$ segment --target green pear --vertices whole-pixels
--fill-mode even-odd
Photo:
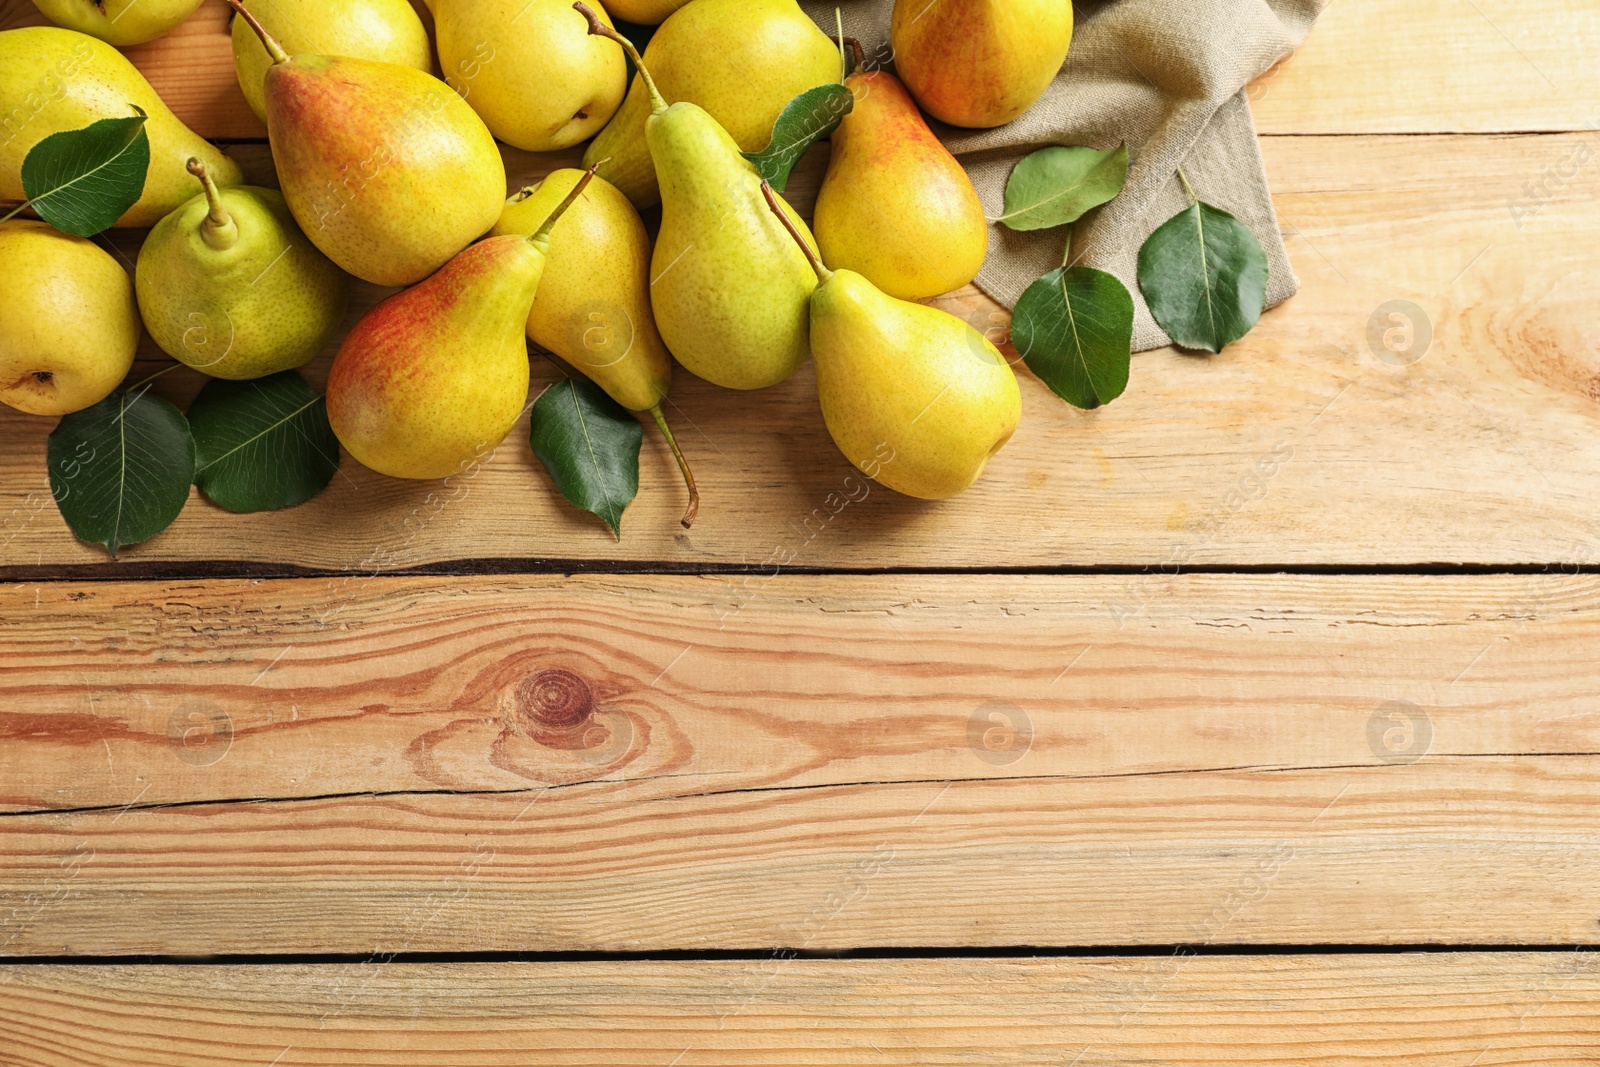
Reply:
[[[798,227],[789,227],[795,244],[805,252],[820,281],[809,301],[810,344],[823,418],[835,443],[850,462],[879,483],[898,492],[923,499],[943,499],[960,493],[976,480],[988,462],[1012,436],[1020,417],[1020,390],[1006,358],[970,324],[941,310],[888,296],[861,275],[847,269],[829,270],[813,256]],[[789,225],[775,194],[763,183],[773,215]]]
[[[617,40],[634,59],[652,101],[653,111],[646,124],[646,137],[661,182],[661,224],[652,258],[651,302],[660,334],[679,363],[696,375],[728,389],[758,389],[783,381],[804,361],[807,351],[807,299],[817,282],[805,256],[765,206],[760,174],[741,154],[737,143],[703,108],[691,103],[665,104],[648,68],[627,41],[593,18],[590,31]],[[789,220],[810,239],[800,218],[784,204]]]
[[[35,6],[55,24],[93,36],[114,46],[130,46],[146,42],[163,34],[185,20],[199,7],[201,0],[34,0]]]
[[[897,71],[923,108],[944,122],[963,127],[988,128],[1011,122],[1029,109],[1059,73],[1068,54],[1073,28],[1073,5],[1062,0],[897,0],[891,18],[891,41]]]
[[[217,378],[251,379],[304,365],[329,343],[342,322],[348,300],[349,278],[304,238],[278,191],[247,186],[219,190],[196,159],[188,167],[202,181],[204,193],[164,218],[148,235],[138,255],[135,282],[141,316],[153,339],[169,356]]]
[[[892,73],[863,70],[846,79],[856,102],[833,135],[829,166],[817,198],[812,226],[825,263],[859,272],[889,295],[906,300],[921,300],[954,290],[972,282],[983,265],[987,249],[988,225],[980,199],[964,169],[927,126],[910,96]]]
[[[613,46],[588,34],[585,19],[572,9],[570,0],[434,0],[433,9],[440,62],[446,81],[473,107],[498,139],[523,150],[541,152],[561,150],[593,137],[609,120],[622,101],[627,85],[626,60]],[[602,9],[599,16],[610,24]]]
[[[644,55],[661,93],[669,100],[697,104],[722,126],[742,151],[759,151],[769,143],[777,116],[797,94],[840,78],[840,57],[836,46],[792,0],[694,0],[666,19],[650,40]],[[660,195],[645,132],[654,102],[642,79],[636,77],[621,108],[585,151],[584,166],[601,163],[599,174],[620,188],[642,210],[658,202]]]
[[[123,267],[108,253],[88,239],[67,235],[42,222],[14,220],[0,224],[0,401],[26,413],[57,416],[90,407],[104,398],[127,376],[140,340],[139,316],[132,283]]]
[[[656,421],[680,466],[690,497],[683,524],[689,527],[699,506],[695,480],[661,409],[671,381],[671,357],[655,325],[650,298],[650,241],[641,218],[629,200],[602,178],[593,178],[585,195],[572,205],[551,232],[545,273],[527,321],[527,336],[596,382],[618,403],[632,411],[648,411]],[[493,234],[530,234],[537,231],[558,204],[582,179],[585,172],[564,168],[510,197]]]
[[[142,196],[115,224],[120,227],[149,227],[200,191],[199,182],[185,170],[188,157],[200,158],[220,186],[238,185],[243,176],[236,164],[181,123],[132,64],[112,46],[82,33],[54,27],[29,27],[0,32],[0,199],[22,199],[21,166],[29,150],[49,134],[82,128],[99,119],[129,117],[135,104],[148,115],[145,127],[150,143],[150,163]]]
[[[341,268],[366,281],[387,286],[409,285],[429,276],[494,224],[505,198],[505,166],[492,136],[476,113],[443,82],[418,69],[388,63],[326,55],[289,56],[239,0],[227,0],[259,36],[274,60],[264,77],[268,132],[274,163],[286,202],[305,235]]]
[[[271,0],[256,9],[257,19],[291,55],[334,55],[392,63],[432,73],[433,47],[422,21],[408,0]],[[262,79],[273,60],[248,23],[236,18],[232,22],[231,36],[237,81],[248,104],[263,124],[267,119]]]
[[[523,409],[530,381],[524,330],[546,265],[552,227],[588,183],[580,182],[534,234],[493,236],[468,247],[429,279],[380,303],[359,321],[342,342],[330,370],[326,393],[328,417],[341,443],[360,462],[377,472],[398,478],[433,479],[459,473],[486,458],[505,437]]]

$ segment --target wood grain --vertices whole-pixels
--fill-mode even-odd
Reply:
[[[1142,959],[766,960],[687,963],[200,967],[0,968],[0,1041],[14,1067],[195,1067],[234,1064],[505,1067],[530,1063],[561,1065],[940,1065],[1280,1064],[1301,1062],[1340,1067],[1402,1062],[1417,1067],[1592,1064],[1600,1039],[1600,981],[1590,953],[1247,958],[1171,956]]]
[[[1023,426],[976,487],[954,500],[930,505],[877,488],[815,538],[809,535],[858,479],[825,435],[809,367],[777,388],[736,396],[679,372],[668,408],[699,471],[706,503],[692,532],[677,527],[682,491],[666,448],[652,430],[645,449],[640,492],[615,543],[599,522],[560,501],[517,427],[489,461],[443,490],[460,498],[445,520],[415,531],[410,517],[441,496],[441,484],[385,480],[347,459],[332,488],[300,509],[236,517],[197,500],[165,535],[124,553],[130,560],[256,560],[367,572],[470,556],[756,566],[775,553],[810,567],[1134,565],[1586,562],[1600,557],[1600,335],[1593,326],[1600,216],[1592,168],[1536,204],[1526,197],[1544,169],[1592,149],[1589,136],[1273,138],[1262,141],[1279,211],[1304,289],[1224,355],[1203,359],[1168,349],[1136,356],[1127,395],[1092,414],[1068,408],[1023,369]],[[0,567],[106,563],[103,551],[73,542],[50,500],[43,457],[50,421],[0,410]],[[1379,311],[1409,300],[1417,338],[1432,335],[1421,361],[1397,366],[1381,343],[1385,331],[1405,323]],[[1003,331],[1004,317],[970,293],[944,303],[982,326]],[[156,386],[181,403],[199,386],[198,374],[165,376]],[[524,155],[512,159],[514,185],[550,164]],[[816,159],[796,184],[803,205],[816,187]],[[260,173],[264,148],[239,149]],[[536,390],[556,373],[536,359]]]
[[[1259,131],[1267,134],[1498,132],[1594,130],[1600,123],[1600,74],[1592,60],[1600,46],[1600,12],[1593,4],[1560,0],[1410,0],[1402,5],[1376,0],[1337,0],[1326,7],[1299,51],[1250,86],[1249,95]]]
[[[1589,684],[1600,621],[1600,578],[1559,575],[1478,578],[1100,577],[451,578],[9,585],[0,588],[0,782],[0,917],[6,954],[317,952],[1322,942],[1591,944],[1600,938],[1600,721]]]

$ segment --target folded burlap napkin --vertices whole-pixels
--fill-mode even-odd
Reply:
[[[1180,164],[1200,198],[1232,213],[1252,229],[1266,251],[1269,265],[1266,299],[1269,308],[1298,289],[1274,213],[1244,88],[1302,42],[1327,0],[1080,0],[1068,62],[1052,86],[1026,115],[994,130],[963,130],[932,121],[933,128],[967,168],[990,217],[1002,214],[1005,182],[1019,158],[1044,145],[1059,144],[1110,148],[1125,140],[1132,156],[1127,183],[1117,200],[1087,215],[1073,230],[1073,259],[1118,275],[1133,295],[1136,309],[1133,348],[1143,350],[1171,343],[1150,315],[1136,284],[1137,249],[1154,229],[1189,203],[1174,175]],[[1009,308],[1035,279],[1060,265],[1066,235],[1060,230],[1019,233],[993,225],[988,259],[976,284]],[[842,10],[846,34],[860,38],[874,66],[889,62],[888,28],[894,0],[802,0],[802,6],[831,34],[836,6]]]

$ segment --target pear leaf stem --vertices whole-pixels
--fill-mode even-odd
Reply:
[[[29,206],[30,200],[24,199],[14,208],[0,218],[0,224],[3,224],[19,214]]]
[[[241,16],[260,39],[275,64],[287,62],[290,57],[277,40],[270,34],[244,5],[241,0],[225,0],[236,13]]]
[[[1193,203],[1199,203],[1199,199],[1195,193],[1181,167],[1177,167],[1176,172],[1182,186]]]
[[[201,235],[206,244],[219,251],[229,249],[237,242],[238,228],[222,203],[219,190],[201,160],[190,156],[185,168],[200,181],[208,206],[208,216],[201,226]]]
[[[530,242],[537,243],[547,242],[551,232],[558,221],[567,210],[582,194],[595,175],[600,163],[588,169],[565,198],[557,206],[538,229],[529,238]]]
[[[650,412],[668,444],[678,464],[687,488],[689,500],[680,524],[685,528],[690,528],[698,512],[699,504],[699,493],[692,471],[675,438],[658,403],[651,408]]]
[[[1069,225],[1067,229],[1066,236],[1065,248],[1062,265],[1063,269],[1071,265],[1072,233],[1072,227]]]
[[[577,0],[572,6],[589,22],[589,34],[605,37],[618,44],[632,61],[644,82],[652,103],[652,111],[657,114],[664,112],[668,105],[661,94],[635,46],[626,38],[600,20],[597,13],[581,0]]]
[[[832,272],[823,265],[801,234],[788,214],[782,208],[776,194],[768,181],[762,180],[761,187],[770,208],[798,245],[820,280],[826,283],[832,276]]]

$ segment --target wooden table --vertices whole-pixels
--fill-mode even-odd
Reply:
[[[287,512],[238,518],[195,499],[172,529],[113,563],[72,539],[51,502],[42,457],[51,422],[0,410],[0,1065],[1017,1064],[1589,1064],[1600,1062],[1600,668],[1600,12],[1581,0],[1336,0],[1302,51],[1251,89],[1265,159],[1302,291],[1224,355],[1140,354],[1126,396],[1094,414],[1069,409],[1024,374],[1024,426],[974,491],[935,507],[876,490],[842,508],[829,501],[850,473],[821,428],[809,368],[778,389],[737,396],[678,375],[671,408],[706,491],[700,523],[682,532],[677,474],[653,436],[620,543],[557,497],[516,432],[488,465],[446,489],[381,479],[348,460],[322,497]],[[212,1],[178,32],[133,53],[180,115],[270,182],[268,153],[232,81],[222,6]],[[1384,361],[1368,341],[1380,305],[1410,300],[1432,340],[1417,362]],[[1005,317],[970,291],[943,303],[986,327]],[[518,181],[570,160],[507,154]],[[157,387],[181,404],[201,380],[173,373]],[[3,0],[0,26],[36,20],[23,0]],[[794,186],[807,206],[819,173],[814,159]],[[148,344],[136,376],[164,361]]]

